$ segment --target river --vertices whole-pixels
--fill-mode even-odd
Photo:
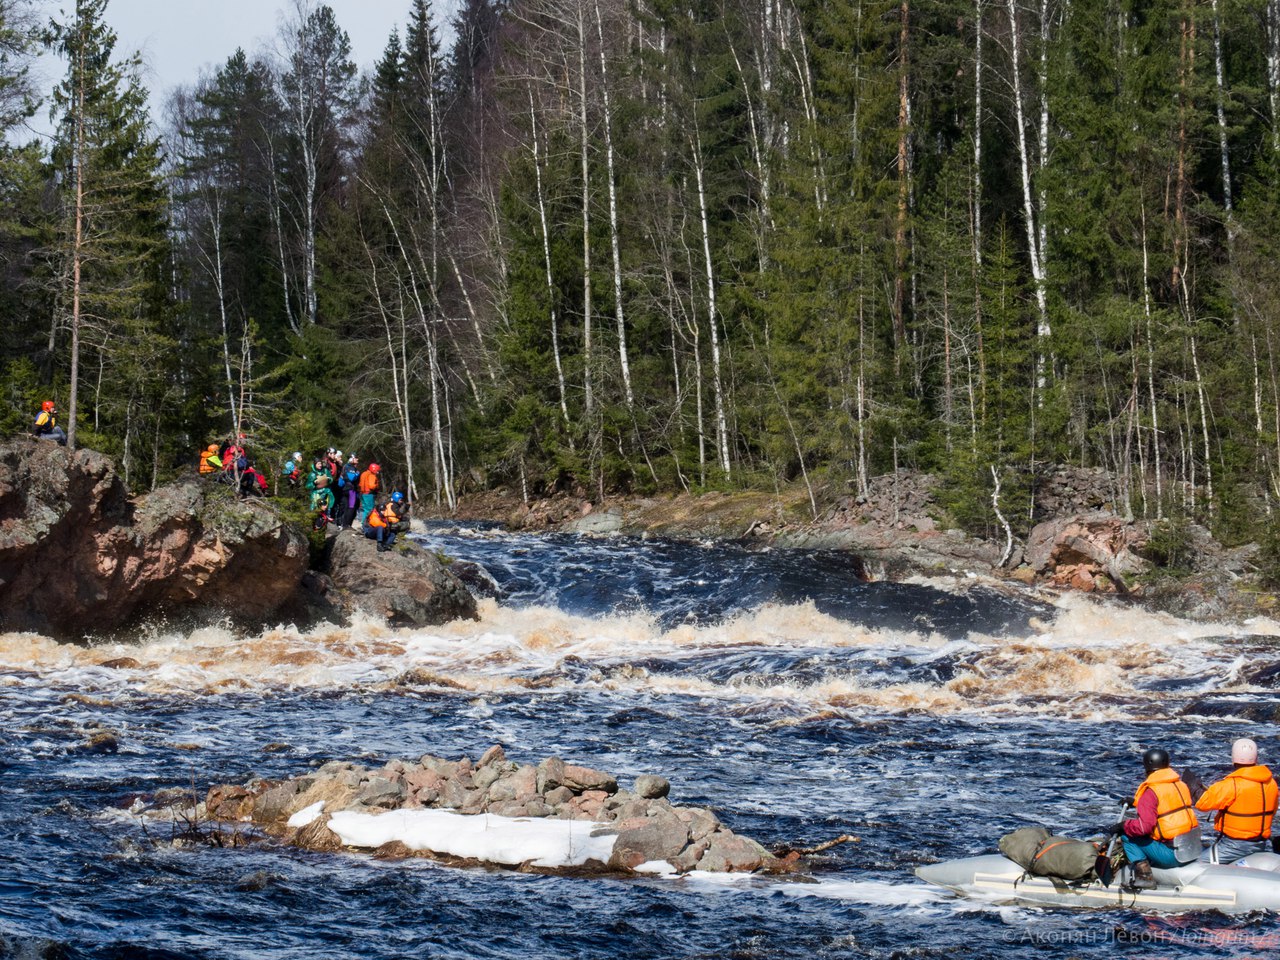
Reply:
[[[0,634],[0,958],[553,958],[994,957],[1253,957],[1280,953],[1280,920],[1269,916],[1082,914],[963,901],[912,877],[919,864],[991,851],[1002,832],[1036,821],[1068,832],[1116,818],[1115,794],[1133,791],[1144,746],[1160,743],[1207,779],[1223,771],[1233,737],[1255,736],[1266,760],[1280,761],[1280,627],[1271,621],[1206,626],[1073,596],[1047,602],[959,576],[905,583],[862,583],[847,555],[790,551],[747,552],[734,546],[513,535],[490,529],[437,529],[418,541],[455,559],[482,596],[480,621],[395,631],[371,621],[304,632],[287,625],[239,639],[221,625],[150,627],[130,643],[62,644],[31,634]],[[158,790],[297,773],[333,758],[372,763],[427,754],[476,756],[496,742],[521,763],[555,754],[620,776],[657,772],[671,779],[673,801],[714,807],[727,825],[766,844],[811,845],[847,832],[861,841],[834,849],[810,878],[614,879],[548,877],[275,848],[174,848],[165,831],[129,812],[135,797]],[[100,731],[116,736],[116,753],[83,748]],[[100,666],[126,656],[137,665]]]

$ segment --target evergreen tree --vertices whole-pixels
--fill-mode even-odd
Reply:
[[[58,124],[52,157],[62,208],[59,247],[63,263],[60,309],[70,332],[70,400],[68,412],[68,444],[76,444],[81,377],[93,385],[91,429],[122,456],[126,479],[150,456],[149,480],[154,483],[160,471],[162,446],[176,438],[165,434],[184,398],[173,369],[176,343],[166,275],[169,257],[167,196],[161,173],[162,155],[159,140],[150,132],[145,90],[138,77],[140,61],[136,54],[121,61],[114,58],[116,36],[105,20],[106,0],[78,0],[72,20],[52,26],[51,40],[68,63],[68,73],[53,93],[54,114]],[[88,370],[82,374],[82,351],[88,349]]]

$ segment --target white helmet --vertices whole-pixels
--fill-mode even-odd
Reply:
[[[295,451],[292,456],[293,459],[300,462],[303,458],[303,454],[299,451]]]
[[[343,452],[341,450],[337,450],[336,453],[336,459],[341,460],[343,456]]]
[[[1257,764],[1258,750],[1256,742],[1247,738],[1236,739],[1233,744],[1231,757],[1233,764],[1252,765]]]
[[[327,454],[331,456],[335,454],[335,448],[331,447],[327,450]]]

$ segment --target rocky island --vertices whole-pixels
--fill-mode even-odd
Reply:
[[[461,865],[502,865],[537,872],[657,873],[718,872],[785,872],[795,868],[799,853],[776,856],[754,840],[735,834],[708,808],[675,805],[668,799],[669,781],[657,775],[638,775],[630,788],[620,787],[617,777],[550,756],[536,765],[508,761],[502,747],[495,744],[474,762],[466,757],[454,760],[428,755],[411,761],[392,760],[376,770],[337,760],[293,779],[214,785],[193,812],[195,819],[224,827],[245,825],[292,845],[316,851],[365,850],[389,858],[421,856]]]

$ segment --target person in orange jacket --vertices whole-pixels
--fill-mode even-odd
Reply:
[[[363,527],[374,508],[376,494],[380,487],[380,465],[372,462],[367,469],[361,474],[358,483],[358,488],[360,495],[360,510],[356,522],[357,526]]]
[[[1114,825],[1104,832],[1120,833],[1126,858],[1132,867],[1131,890],[1152,889],[1156,886],[1152,866],[1168,869],[1195,861],[1202,851],[1199,825],[1189,787],[1171,767],[1168,753],[1162,748],[1151,748],[1143,754],[1143,763],[1146,777],[1136,790],[1132,804],[1137,815]]]
[[[219,456],[219,445],[215,443],[207,446],[200,456],[199,473],[202,475],[208,475],[216,473],[223,465]]]
[[[404,532],[408,526],[405,516],[407,506],[404,501],[404,495],[396,490],[387,503],[371,510],[363,527],[364,536],[377,540],[377,552],[389,551],[394,544],[399,533]]]
[[[1201,857],[1212,863],[1231,863],[1256,852],[1272,852],[1272,827],[1280,797],[1280,789],[1268,767],[1258,763],[1258,747],[1254,740],[1244,738],[1234,741],[1231,755],[1233,770],[1224,778],[1214,783],[1199,797],[1195,807],[1202,811],[1216,811],[1214,826],[1218,836]]]

